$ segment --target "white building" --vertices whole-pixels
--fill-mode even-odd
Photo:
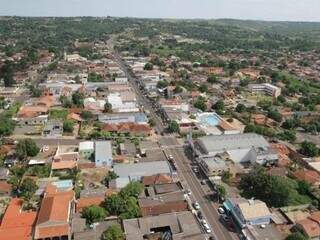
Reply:
[[[197,140],[194,145],[194,149],[200,160],[204,158],[213,157],[223,154],[228,155],[228,159],[236,163],[257,163],[261,165],[272,164],[278,161],[278,154],[272,150],[270,145],[263,136],[251,133],[247,133],[245,134],[219,135],[213,135],[202,137]]]
[[[120,93],[116,92],[117,93],[110,93],[107,98],[107,102],[111,104],[113,112],[139,112],[139,108],[137,106],[136,101],[126,101],[122,98]]]
[[[268,83],[265,83],[261,84],[251,84],[248,86],[250,91],[253,92],[264,92],[266,94],[276,98],[281,95],[281,88],[278,87]]]

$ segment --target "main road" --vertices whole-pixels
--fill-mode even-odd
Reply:
[[[207,199],[208,195],[203,189],[201,185],[196,177],[193,173],[187,157],[184,152],[183,147],[178,147],[164,150],[168,153],[172,155],[175,160],[178,173],[182,178],[186,187],[190,189],[192,193],[192,197],[200,204],[202,211],[204,215],[211,227],[215,239],[220,240],[230,240],[237,239],[219,222],[219,216],[216,209],[211,201]],[[163,132],[165,126],[160,117],[156,113],[154,108],[150,102],[142,93],[138,84],[137,80],[130,70],[129,70],[119,54],[114,50],[114,58],[118,63],[126,75],[130,84],[136,93],[139,102],[146,109],[149,111],[151,116],[154,120],[156,124],[155,128],[159,132]],[[173,145],[179,145],[177,141],[176,144],[173,144],[174,141],[172,137],[163,137],[163,144],[168,146]],[[109,39],[109,43],[113,51],[113,38]]]

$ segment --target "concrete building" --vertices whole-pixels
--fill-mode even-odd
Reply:
[[[252,163],[250,164],[257,163],[261,165],[272,164],[276,163],[278,160],[278,154],[271,148],[270,144],[266,141],[264,137],[253,133],[248,133],[244,134],[220,135],[214,135],[202,137],[197,140],[193,143],[191,143],[195,153],[198,156],[199,160],[210,157],[215,157],[222,154],[227,156],[224,158],[233,162],[234,163]]]
[[[264,92],[266,94],[276,98],[281,95],[281,88],[278,87],[268,83],[265,83],[261,84],[251,84],[248,86],[250,91],[253,92]]]
[[[112,145],[110,141],[96,141],[95,144],[95,163],[96,167],[108,166],[108,167],[112,166],[113,162],[112,153]]]
[[[123,97],[120,93],[116,92],[117,93],[110,93],[107,98],[107,102],[110,103],[114,112],[138,112],[139,110],[139,108],[137,106],[136,101],[125,101]]]
[[[183,212],[163,214],[158,216],[154,216],[132,219],[124,220],[123,223],[125,235],[127,240],[159,239],[171,239],[180,240],[185,239],[202,240],[206,239],[199,226],[194,215],[188,211]]]
[[[79,155],[84,158],[88,159],[93,155],[94,151],[94,142],[92,141],[87,141],[83,142],[80,142],[79,145]]]
[[[121,188],[125,186],[131,181],[140,181],[143,177],[148,176],[150,176],[160,174],[164,174],[170,176],[172,175],[170,167],[167,161],[157,161],[155,162],[147,162],[131,164],[116,164],[114,167],[114,171],[117,175],[119,177],[115,180],[116,188]]]
[[[254,199],[249,200],[242,198],[229,198],[222,204],[227,211],[233,218],[239,227],[244,228],[249,225],[263,225],[270,224],[272,217],[272,215],[265,203],[259,200],[252,200]]]

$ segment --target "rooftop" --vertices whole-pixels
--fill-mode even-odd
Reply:
[[[268,147],[270,146],[268,142],[266,141],[264,137],[253,133],[244,133],[246,134],[242,134],[220,135],[216,135],[206,136],[199,138],[200,143],[204,146],[206,151],[208,152],[212,152],[224,150],[228,150],[245,149],[253,147],[259,148]]]

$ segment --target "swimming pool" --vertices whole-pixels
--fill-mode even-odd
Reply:
[[[202,113],[204,114],[200,114],[198,118],[201,123],[202,124],[213,127],[218,126],[220,122],[220,120],[217,114],[213,113]]]
[[[73,183],[72,180],[61,180],[53,182],[53,186],[54,184],[56,187],[61,189],[62,188],[71,188],[73,187]]]

